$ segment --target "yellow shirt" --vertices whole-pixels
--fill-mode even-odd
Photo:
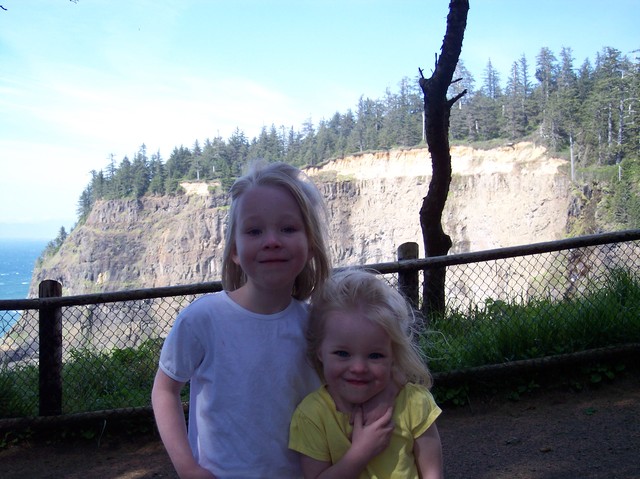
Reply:
[[[441,412],[427,388],[409,382],[399,393],[394,404],[393,419],[395,426],[390,444],[385,450],[368,463],[364,472],[360,475],[360,479],[383,479],[418,478],[418,473],[413,453],[414,439],[422,435],[435,421]],[[336,410],[334,402],[324,386],[305,397],[294,413],[290,427],[289,448],[317,460],[335,464],[351,446],[350,438],[353,427],[349,424],[349,416]]]

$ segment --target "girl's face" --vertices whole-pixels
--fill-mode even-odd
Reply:
[[[351,413],[355,405],[359,405],[379,394],[392,385],[392,368],[393,362],[391,338],[381,326],[368,319],[360,309],[355,311],[336,311],[328,313],[325,323],[324,337],[318,352],[318,358],[322,362],[324,375],[328,391],[334,400],[337,409],[344,413]]]
[[[301,211],[293,196],[285,188],[274,186],[257,186],[246,191],[238,200],[235,236],[235,247],[231,259],[241,267],[247,278],[247,286],[268,292],[283,291],[290,295],[296,278],[304,268],[311,256],[310,248]]]

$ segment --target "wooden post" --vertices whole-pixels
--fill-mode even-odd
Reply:
[[[409,301],[413,308],[417,309],[419,305],[419,269],[405,271],[401,270],[398,271],[398,289]],[[399,246],[397,251],[398,261],[418,259],[419,249],[418,243],[412,242],[407,242]]]
[[[60,307],[41,307],[39,313],[39,416],[46,416],[60,415],[62,411],[62,312]],[[39,285],[39,298],[62,297],[62,284],[53,280],[44,280]]]

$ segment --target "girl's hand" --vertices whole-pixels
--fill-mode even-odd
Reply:
[[[159,432],[164,445],[175,469],[181,479],[216,479],[213,474],[200,466],[194,458],[188,440],[184,412],[180,398],[180,391],[185,384],[174,380],[159,369],[156,376],[152,390],[152,404]]]
[[[365,423],[362,406],[357,406],[352,415],[353,423],[353,430],[351,438],[351,446],[343,456],[334,465],[330,462],[320,461],[304,455],[301,456],[301,463],[305,478],[339,479],[352,478],[358,478],[365,469],[368,462],[383,451],[389,444],[394,427],[392,416],[392,408],[388,408],[382,416],[373,422]]]
[[[392,407],[388,407],[382,416],[373,421],[365,422],[364,415],[362,407],[357,407],[354,414],[353,421],[352,444],[353,454],[357,455],[366,464],[374,457],[381,453],[389,444],[393,433],[394,425],[392,418],[393,411]]]

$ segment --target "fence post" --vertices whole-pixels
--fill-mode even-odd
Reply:
[[[398,289],[409,301],[413,307],[417,309],[419,304],[419,271],[417,270],[398,271]],[[414,242],[407,242],[399,246],[397,252],[398,261],[414,259],[418,259],[419,249],[419,245]]]
[[[41,307],[39,313],[39,416],[46,416],[60,415],[62,411],[62,312],[60,307]],[[62,297],[62,284],[53,280],[44,280],[39,285],[39,298]]]

